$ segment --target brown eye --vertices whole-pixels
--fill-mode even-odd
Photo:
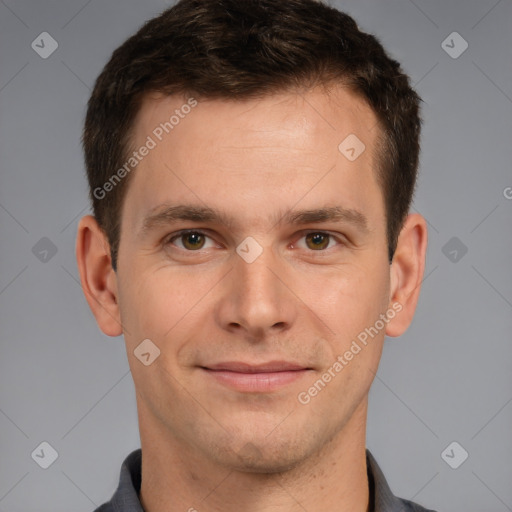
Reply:
[[[202,248],[205,244],[205,236],[198,232],[189,232],[183,234],[179,237],[184,248],[188,250],[198,250]]]
[[[330,235],[323,233],[310,233],[305,236],[306,244],[309,249],[316,250],[322,250],[328,247],[330,240]]]

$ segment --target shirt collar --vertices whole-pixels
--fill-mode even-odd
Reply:
[[[141,482],[141,449],[137,449],[128,455],[122,464],[119,483],[118,487],[106,509],[97,510],[96,512],[144,512],[139,497]],[[369,486],[370,512],[430,512],[425,509],[409,501],[398,498],[394,496],[379,466],[369,450],[366,450],[367,470]]]

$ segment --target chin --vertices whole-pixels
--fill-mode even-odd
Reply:
[[[276,474],[285,472],[295,468],[299,465],[302,459],[288,455],[285,457],[281,457],[278,453],[274,453],[270,456],[266,457],[265,456],[257,457],[255,453],[239,453],[236,461],[230,466],[238,471],[248,473],[271,474]]]
[[[239,448],[232,448],[233,451],[228,451],[228,460],[223,461],[225,465],[242,472],[268,474],[279,473],[290,470],[298,466],[315,450],[303,439],[286,440],[282,439],[278,440],[261,439],[248,441]]]

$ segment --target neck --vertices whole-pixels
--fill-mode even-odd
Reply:
[[[361,403],[345,426],[317,453],[294,468],[278,473],[250,473],[219,465],[173,437],[164,426],[152,420],[149,411],[139,410],[139,422],[142,452],[142,480],[140,498],[146,512],[174,512],[178,511],[199,512],[227,512],[243,510],[247,512],[265,512],[278,510],[290,512],[321,512],[369,512],[369,498],[365,446],[367,400]]]

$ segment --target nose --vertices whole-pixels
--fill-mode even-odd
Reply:
[[[290,329],[297,317],[297,305],[292,291],[288,288],[286,270],[284,265],[279,263],[275,257],[271,248],[266,248],[260,256],[253,262],[249,263],[239,256],[234,254],[234,267],[222,283],[221,296],[216,306],[215,316],[222,329],[230,332],[243,334],[250,339],[261,339]]]

